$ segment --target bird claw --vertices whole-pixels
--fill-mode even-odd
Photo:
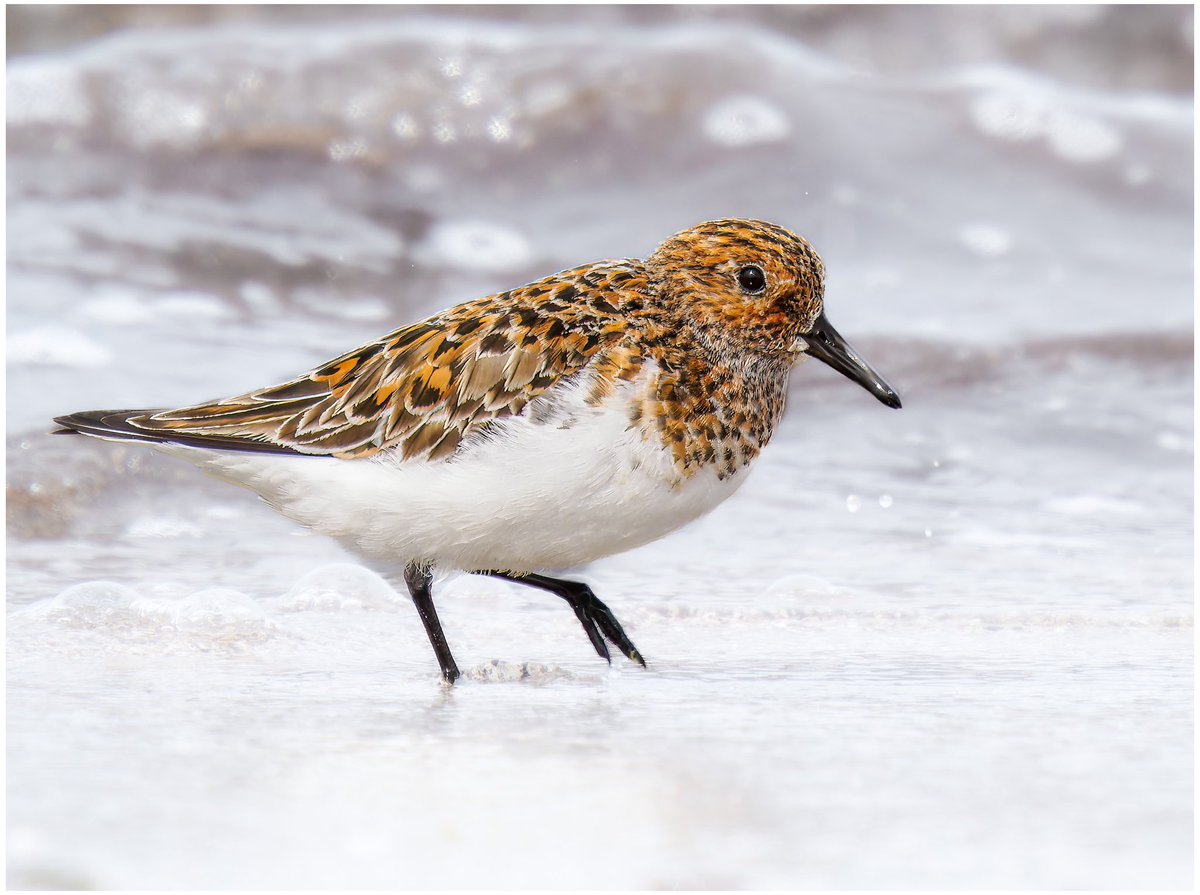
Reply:
[[[622,626],[608,607],[589,590],[581,598],[590,604],[588,616],[609,641],[621,651],[627,658],[643,667],[647,667],[645,661],[624,631]]]

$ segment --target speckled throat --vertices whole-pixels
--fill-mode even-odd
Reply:
[[[784,410],[789,366],[775,358],[735,364],[710,362],[701,355],[679,349],[663,349],[653,395],[634,413],[650,425],[673,455],[677,467],[686,477],[711,466],[721,480],[726,479],[754,460],[772,436]]]

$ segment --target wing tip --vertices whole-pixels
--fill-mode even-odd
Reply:
[[[60,427],[49,434],[76,434],[110,440],[151,444],[177,445],[204,449],[261,453],[283,453],[304,456],[309,455],[291,447],[266,440],[260,441],[233,436],[209,435],[171,430],[155,430],[141,428],[131,421],[137,417],[153,415],[164,411],[158,409],[83,411],[54,417],[52,421]]]
[[[52,421],[60,427],[49,434],[75,434],[123,440],[140,441],[158,441],[152,433],[139,430],[129,421],[134,417],[155,412],[151,410],[97,410],[77,412],[54,417]]]

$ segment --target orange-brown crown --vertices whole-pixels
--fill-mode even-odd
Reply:
[[[707,222],[678,233],[662,243],[646,262],[647,272],[656,289],[706,341],[759,354],[782,356],[794,354],[797,341],[810,327],[823,308],[824,264],[806,240],[775,224],[752,220],[726,219]]]

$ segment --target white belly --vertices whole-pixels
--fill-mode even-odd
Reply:
[[[428,561],[441,568],[531,571],[567,568],[648,543],[701,516],[730,496],[745,479],[746,469],[720,482],[714,470],[704,469],[681,481],[666,449],[628,424],[628,400],[644,386],[644,380],[624,385],[598,408],[583,402],[584,385],[572,386],[558,396],[559,415],[547,422],[534,422],[530,413],[503,421],[487,438],[471,441],[452,461],[401,463],[389,458],[356,460],[245,453],[224,453],[175,447],[164,447],[224,479],[253,489],[282,513],[372,558],[388,562]]]

